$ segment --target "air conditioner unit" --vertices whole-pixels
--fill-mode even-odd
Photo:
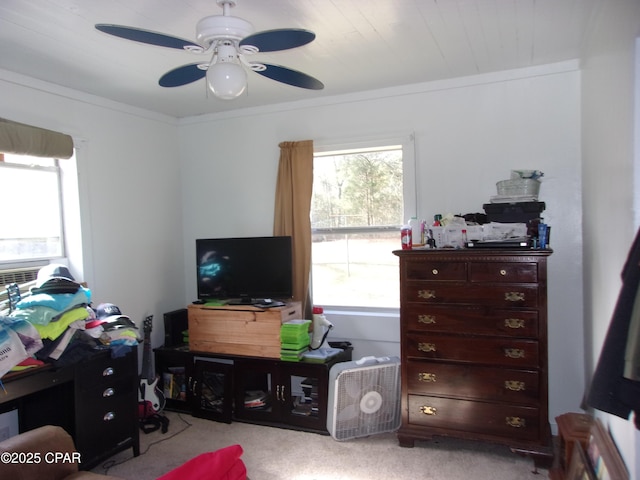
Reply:
[[[29,292],[30,287],[34,285],[37,278],[37,274],[41,266],[36,267],[18,268],[0,270],[0,312],[6,313],[4,312],[9,306],[9,293],[6,287],[13,284],[17,284],[17,290],[23,295]]]
[[[359,360],[335,364],[330,370],[327,421],[327,429],[335,440],[342,441],[397,430],[401,422],[400,361],[398,357],[364,357]]]

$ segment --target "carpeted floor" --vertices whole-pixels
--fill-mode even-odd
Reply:
[[[414,448],[399,448],[395,434],[387,433],[340,442],[329,436],[235,422],[231,424],[218,423],[168,411],[170,422],[168,433],[163,434],[159,431],[148,434],[141,433],[141,456],[134,458],[130,449],[115,456],[92,471],[121,477],[128,480],[153,480],[198,454],[239,443],[244,451],[242,458],[246,465],[251,480],[452,480],[458,479],[493,480],[545,479],[549,477],[546,470],[534,471],[533,460],[512,453],[507,447],[452,439],[441,439],[428,442],[419,441]]]

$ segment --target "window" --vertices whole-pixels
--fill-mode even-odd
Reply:
[[[314,305],[370,308],[399,308],[398,259],[392,252],[400,247],[400,228],[409,211],[415,210],[415,187],[404,179],[415,179],[412,139],[372,143],[343,148],[316,147],[314,158],[314,172],[311,214],[312,236],[312,276],[311,283]]]
[[[0,224],[0,263],[18,262],[59,257],[64,256],[63,218],[62,214],[60,170],[57,159],[4,154],[4,161],[0,161],[0,189],[3,193],[3,220]]]

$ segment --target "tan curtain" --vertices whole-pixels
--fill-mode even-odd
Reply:
[[[308,140],[296,142],[283,142],[279,144],[280,149],[280,158],[277,181],[275,203],[274,236],[291,236],[293,245],[293,300],[302,302],[304,317],[310,319],[312,306],[310,301],[309,288],[311,261],[311,235],[310,214],[313,179],[313,141]]]
[[[0,152],[42,157],[56,158],[61,159],[69,159],[73,154],[73,142],[72,137],[64,134],[0,118]]]

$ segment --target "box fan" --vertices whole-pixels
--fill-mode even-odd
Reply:
[[[398,357],[364,357],[359,360],[335,364],[330,370],[329,381],[329,394],[327,414],[327,429],[335,440],[342,441],[397,430],[401,423],[400,392],[400,361]]]

